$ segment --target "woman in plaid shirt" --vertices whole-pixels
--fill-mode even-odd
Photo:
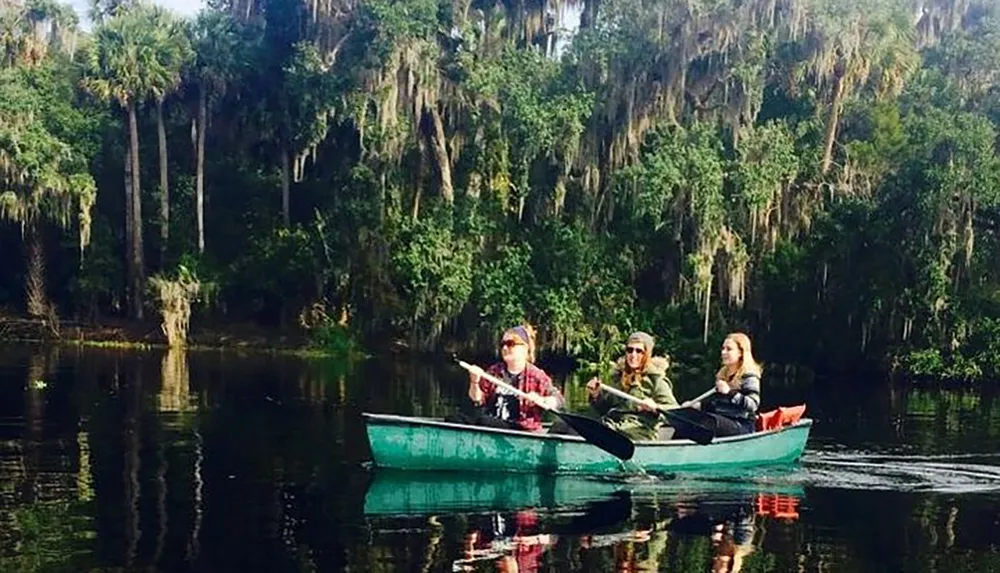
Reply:
[[[488,368],[486,372],[525,392],[541,399],[552,409],[562,408],[564,404],[563,396],[543,370],[533,364],[535,347],[534,331],[530,325],[519,325],[506,330],[501,338],[500,349],[502,359]],[[482,377],[483,369],[474,366],[469,375],[469,398],[478,408],[474,415],[464,417],[467,423],[501,428],[537,431],[541,429],[543,409],[530,400],[522,399],[503,389],[497,387]]]

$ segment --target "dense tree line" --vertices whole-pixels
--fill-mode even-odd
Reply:
[[[657,0],[511,3],[443,0],[219,1],[190,21],[143,2],[95,3],[92,30],[84,34],[70,8],[44,0],[0,2],[0,212],[9,223],[0,232],[5,251],[0,302],[17,311],[89,319],[113,315],[141,318],[151,310],[148,277],[186,272],[218,286],[218,296],[199,318],[342,329],[373,342],[399,338],[425,350],[453,340],[487,348],[499,327],[525,318],[539,326],[545,348],[562,353],[596,355],[601,343],[633,328],[649,329],[676,352],[709,352],[702,343],[733,327],[750,331],[771,360],[835,368],[863,365],[960,378],[986,378],[1000,368],[997,124],[1000,120],[1000,21],[993,2],[946,0]]]

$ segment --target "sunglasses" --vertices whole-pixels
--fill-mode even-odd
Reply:
[[[500,343],[502,348],[512,348],[516,346],[523,345],[524,343],[519,341],[511,340],[504,340]]]
[[[635,353],[636,354],[640,354],[640,355],[645,353],[645,350],[641,348],[627,347],[626,349],[626,353],[631,354]]]

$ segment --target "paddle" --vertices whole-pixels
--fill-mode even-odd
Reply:
[[[622,460],[629,460],[633,456],[635,447],[633,442],[625,435],[605,425],[597,420],[549,408],[542,402],[522,391],[483,371],[482,376],[492,383],[536,404],[540,407],[551,412],[563,420],[571,427],[586,441]],[[458,359],[459,365],[471,372],[474,366]]]
[[[674,427],[683,426],[691,440],[701,445],[708,445],[714,438],[714,431],[676,411],[677,408],[657,407],[658,411],[669,420]],[[644,404],[643,400],[637,397],[599,382],[600,389],[623,399],[637,403]],[[716,392],[714,387],[690,401],[692,403],[701,401]]]

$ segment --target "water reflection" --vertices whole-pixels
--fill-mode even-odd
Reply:
[[[743,476],[660,476],[649,480],[611,481],[525,476],[400,476],[364,468],[369,455],[360,411],[440,416],[452,411],[466,388],[464,375],[453,366],[380,358],[352,369],[344,364],[274,356],[23,347],[0,347],[0,571],[239,571],[638,570],[911,571],[1000,569],[997,437],[1000,424],[992,396],[952,390],[863,389],[822,395],[827,386],[776,386],[765,395],[766,407],[806,400],[817,423],[805,464],[782,472],[757,471]],[[679,395],[698,394],[702,381],[677,380]],[[582,395],[571,377],[567,395]]]
[[[601,500],[570,506],[528,507],[489,512],[445,512],[437,514],[369,516],[369,526],[373,532],[372,545],[407,550],[380,554],[384,564],[404,568],[414,547],[426,544],[420,555],[423,570],[480,571],[529,571],[550,570],[556,564],[576,570],[601,571],[639,571],[680,570],[741,571],[765,541],[767,528],[778,530],[792,527],[799,513],[786,510],[798,506],[799,498],[783,494],[754,493],[747,491],[721,498],[685,495],[648,490],[644,493],[616,492]],[[452,537],[462,540],[451,552],[441,541]],[[776,514],[774,500],[786,509]]]

